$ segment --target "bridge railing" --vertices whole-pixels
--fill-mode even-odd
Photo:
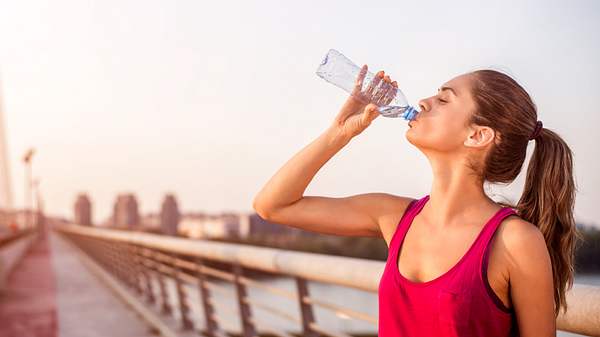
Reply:
[[[172,314],[176,309],[182,330],[194,330],[190,312],[190,300],[183,284],[197,286],[205,322],[202,333],[208,336],[225,336],[212,296],[231,296],[229,291],[214,280],[230,282],[234,287],[238,307],[228,312],[240,317],[242,336],[258,336],[258,330],[278,336],[292,337],[292,335],[350,337],[348,333],[341,331],[332,331],[316,323],[314,309],[317,307],[369,323],[376,330],[378,318],[371,312],[361,312],[310,295],[306,281],[314,281],[358,289],[377,294],[379,281],[385,262],[235,244],[178,238],[152,234],[74,225],[62,225],[55,228],[135,291],[149,303],[159,305],[163,314]],[[585,335],[600,336],[600,287],[575,284],[567,294],[568,312],[558,316],[557,329]],[[283,311],[250,298],[248,294],[248,287],[256,287],[290,301],[299,308],[300,317],[294,317]],[[253,308],[260,308],[289,321],[298,327],[299,334],[272,327],[267,321],[257,321],[253,312]],[[253,271],[261,271],[275,276],[292,278],[297,286],[295,291],[285,290],[256,280],[248,276]],[[167,279],[176,286],[177,307],[173,309],[166,286]],[[224,265],[228,268],[220,268],[215,265]]]

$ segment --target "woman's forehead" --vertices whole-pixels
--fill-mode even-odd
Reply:
[[[465,90],[469,85],[470,83],[470,76],[466,75],[462,75],[455,77],[448,81],[443,84],[442,87],[449,87],[451,88],[460,90],[461,89]]]
[[[441,91],[447,91],[457,96],[468,96],[469,89],[471,85],[471,78],[469,74],[464,74],[459,76],[455,77],[448,81],[442,84],[439,89]]]

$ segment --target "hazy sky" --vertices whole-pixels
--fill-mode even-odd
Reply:
[[[484,67],[504,71],[523,85],[537,103],[539,120],[566,139],[574,153],[578,192],[575,209],[577,222],[599,223],[600,181],[598,93],[600,89],[600,1],[499,1],[482,5],[480,1],[211,1],[26,1],[0,1],[0,75],[16,206],[23,205],[23,166],[20,160],[27,147],[35,146],[34,175],[39,178],[47,212],[70,217],[77,192],[88,192],[94,204],[94,219],[101,222],[109,215],[117,193],[131,191],[137,194],[142,212],[157,211],[166,192],[174,192],[183,211],[251,211],[252,198],[277,169],[327,127],[345,99],[346,93],[317,77],[314,71],[329,48],[338,49],[357,63],[368,63],[371,69],[383,69],[397,81],[411,103],[434,94],[439,86],[459,74]],[[379,191],[418,198],[430,192],[432,174],[426,158],[405,139],[406,122],[381,117],[322,168],[306,191],[308,195],[342,196]],[[509,198],[519,199],[527,163],[520,177],[511,186],[493,189]],[[535,143],[530,142],[528,158]]]

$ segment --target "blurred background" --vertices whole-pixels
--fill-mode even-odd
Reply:
[[[538,119],[565,139],[573,151],[577,189],[575,217],[588,242],[579,254],[581,282],[600,285],[600,210],[600,163],[597,98],[600,85],[600,3],[596,1],[369,1],[217,1],[0,1],[0,25],[1,208],[18,216],[2,222],[5,233],[48,219],[59,224],[75,223],[200,239],[244,243],[384,261],[388,252],[383,241],[370,238],[342,238],[305,232],[261,220],[252,209],[252,198],[281,165],[326,129],[348,94],[315,76],[316,67],[330,48],[337,49],[358,64],[368,64],[371,71],[383,70],[397,81],[411,104],[434,94],[443,83],[463,73],[486,67],[508,73],[527,90],[538,107]],[[306,190],[306,195],[345,196],[373,191],[420,198],[430,192],[431,174],[427,159],[403,137],[407,124],[398,118],[380,118],[326,164]],[[523,185],[528,158],[518,179],[508,186],[487,186],[490,196],[518,201]],[[528,159],[535,143],[530,141]]]

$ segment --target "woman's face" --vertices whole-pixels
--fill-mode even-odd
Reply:
[[[428,150],[438,152],[453,152],[463,150],[466,141],[472,131],[466,124],[475,110],[475,103],[470,93],[471,89],[471,75],[465,74],[454,78],[443,84],[435,95],[419,101],[420,111],[417,115],[415,120],[409,122],[409,129],[405,132],[408,141],[423,151]]]

